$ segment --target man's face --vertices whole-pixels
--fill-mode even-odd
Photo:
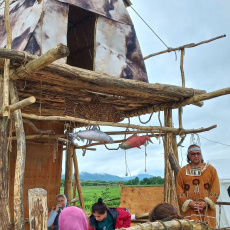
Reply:
[[[62,208],[64,208],[66,204],[66,201],[64,197],[61,196],[57,198],[57,204],[60,204]]]
[[[201,158],[202,160],[201,156],[201,152],[199,150],[196,150],[189,152],[188,156],[189,154],[189,159],[191,160],[191,164],[195,165],[199,165],[201,162]]]

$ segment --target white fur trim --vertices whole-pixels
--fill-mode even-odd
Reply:
[[[185,201],[182,206],[182,211],[185,212],[189,210],[190,208],[189,203],[194,200],[189,199]]]
[[[206,197],[204,199],[209,205],[211,209],[215,209],[215,204],[210,198]]]

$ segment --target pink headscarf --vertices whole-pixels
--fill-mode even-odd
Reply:
[[[88,230],[88,226],[85,214],[82,209],[73,206],[72,207],[68,207],[64,209],[61,213],[59,217],[59,230]]]

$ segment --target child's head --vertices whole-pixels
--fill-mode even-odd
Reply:
[[[97,203],[95,203],[92,207],[92,213],[97,221],[101,221],[105,219],[106,219],[107,215],[107,207],[105,203],[103,202],[102,198],[99,198]]]
[[[149,216],[149,220],[152,222],[159,220],[164,221],[169,221],[176,218],[177,219],[184,219],[178,213],[177,209],[175,207],[168,203],[160,203],[150,212]]]

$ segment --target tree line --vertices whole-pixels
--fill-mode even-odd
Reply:
[[[140,178],[136,177],[127,181],[109,181],[109,182],[97,180],[95,181],[80,181],[81,186],[115,186],[121,183],[124,185],[140,185],[144,186],[149,185],[163,185],[164,183],[164,178],[162,178],[159,176],[153,176],[155,177],[147,178],[142,179],[144,180],[140,180],[138,179]],[[61,182],[61,187],[64,187],[65,183],[65,179],[62,179]]]

